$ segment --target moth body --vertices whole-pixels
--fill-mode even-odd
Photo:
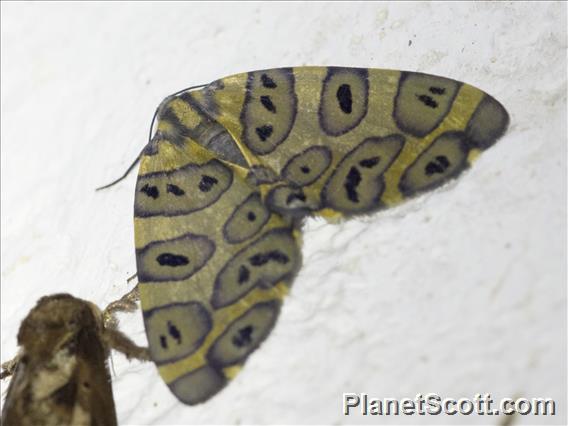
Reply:
[[[136,255],[142,305],[151,356],[172,392],[184,403],[195,404],[208,400],[225,386],[275,326],[281,304],[301,264],[301,224],[304,217],[348,218],[394,206],[413,196],[439,187],[465,170],[480,152],[491,146],[504,133],[509,121],[507,111],[493,97],[470,85],[442,77],[392,70],[328,67],[299,67],[254,71],[220,79],[202,88],[167,98],[159,108],[157,130],[141,158],[134,209]]]
[[[119,350],[129,357],[147,360],[147,349],[139,347],[112,327],[107,326],[105,315],[95,304],[73,297],[67,293],[42,297],[21,324],[18,334],[18,343],[22,349],[14,361],[3,365],[8,371],[3,371],[3,377],[12,374],[2,413],[2,424],[6,426],[16,425],[29,426],[51,425],[56,426],[95,425],[108,426],[117,425],[116,413],[107,361],[111,348]]]

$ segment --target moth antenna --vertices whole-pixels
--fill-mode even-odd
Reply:
[[[110,187],[125,179],[138,163],[139,162],[142,155],[143,151],[141,151],[136,158],[134,162],[130,165],[126,171],[122,176],[108,184],[102,186],[95,189],[97,191],[105,189]]]
[[[143,149],[138,155],[133,163],[127,169],[122,176],[108,184],[102,186],[95,189],[97,191],[105,189],[110,187],[116,184],[125,179],[138,163],[144,151]],[[149,133],[148,140],[148,144],[152,140],[154,125],[158,115],[159,111],[159,106],[155,111],[152,120]],[[203,84],[199,85],[193,86],[180,90],[169,96],[173,97],[185,92],[195,89],[200,88],[207,86],[207,84]]]

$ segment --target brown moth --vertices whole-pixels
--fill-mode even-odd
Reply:
[[[117,322],[113,314],[118,311],[131,311],[136,308],[137,288],[121,299],[111,304],[102,312],[95,304],[66,294],[58,294],[42,297],[22,322],[17,337],[21,352],[12,360],[2,365],[2,378],[13,375],[8,388],[1,419],[3,425],[116,425],[117,421],[110,376],[107,363],[111,348],[120,351],[130,359],[149,360],[147,349],[138,346],[116,328]]]

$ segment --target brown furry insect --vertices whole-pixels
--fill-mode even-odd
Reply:
[[[21,324],[17,338],[21,349],[17,357],[2,365],[2,378],[14,375],[8,388],[2,415],[2,425],[116,425],[117,421],[110,376],[106,361],[112,348],[121,352],[129,358],[149,360],[147,349],[136,345],[116,328],[117,322],[112,313],[118,311],[133,311],[136,307],[137,289],[111,304],[102,312],[95,304],[66,294],[58,294],[42,297]]]

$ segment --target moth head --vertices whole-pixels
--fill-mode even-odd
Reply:
[[[49,357],[60,349],[74,345],[82,330],[89,329],[96,329],[100,327],[99,322],[94,314],[92,304],[73,297],[68,294],[57,294],[50,296],[42,297],[21,324],[18,334],[18,342],[28,356],[41,360]]]

